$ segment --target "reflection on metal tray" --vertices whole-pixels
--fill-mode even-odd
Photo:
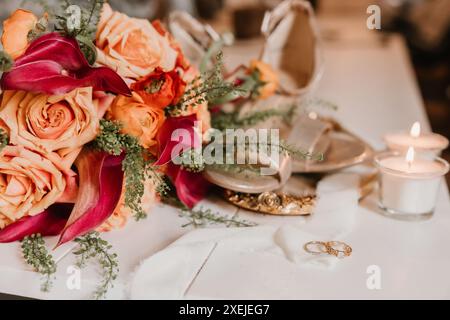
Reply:
[[[351,134],[343,131],[334,131],[329,133],[330,141],[330,145],[328,150],[324,156],[324,161],[312,161],[308,160],[304,161],[293,161],[293,173],[322,173],[335,171],[360,164],[370,159],[373,155],[373,149],[367,144],[358,138]]]

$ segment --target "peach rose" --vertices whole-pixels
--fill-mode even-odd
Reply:
[[[0,230],[4,229],[6,227],[12,223],[14,222],[10,220],[5,216],[1,214],[0,215]]]
[[[137,93],[133,93],[132,97],[118,96],[116,98],[111,106],[107,116],[109,119],[118,121],[123,124],[122,133],[131,135],[139,139],[140,144],[145,148],[149,148],[156,145],[156,136],[165,119],[164,112],[162,109],[145,104],[144,100]]]
[[[181,46],[176,40],[173,36],[173,35],[168,32],[160,20],[155,20],[151,22],[153,26],[162,36],[167,37],[172,48],[176,51],[177,51],[178,55],[176,62],[176,66],[181,68],[181,69],[185,70],[189,69],[190,65],[190,63],[184,55]]]
[[[124,78],[134,80],[146,76],[159,67],[164,71],[172,71],[175,67],[178,54],[171,46],[168,38],[161,35],[152,25],[148,20],[143,19],[131,18],[124,14],[118,12],[114,12],[108,4],[105,4],[103,8],[97,31],[96,40],[97,51],[98,51],[97,63],[111,68]]]
[[[38,21],[37,17],[31,12],[26,10],[18,9],[7,19],[3,23],[3,34],[1,40],[5,51],[14,59],[20,57],[26,50],[28,46],[28,35],[30,31],[34,28]]]
[[[11,223],[25,216],[31,216],[36,215],[42,212],[57,201],[64,193],[66,186],[66,181],[63,173],[50,161],[39,154],[25,148],[17,146],[6,146],[0,153],[0,229]]]
[[[125,184],[124,182],[121,198],[114,212],[107,221],[104,222],[96,231],[103,232],[109,232],[116,229],[120,229],[124,227],[127,223],[129,219],[132,215],[132,210],[125,205]],[[144,195],[142,199],[142,208],[145,213],[149,213],[155,204],[157,200],[156,193],[156,189],[151,179],[148,179],[145,183]]]
[[[270,65],[259,60],[252,60],[250,64],[250,73],[255,72],[259,72],[259,79],[263,84],[258,90],[258,94],[260,99],[266,99],[275,94],[275,93],[279,87],[279,79],[278,74],[274,71]]]
[[[106,108],[99,105],[107,99],[110,103],[112,98],[93,99],[92,88],[80,88],[64,95],[51,95],[31,93],[22,91],[5,91],[2,96],[0,112],[0,118],[5,123],[10,139],[10,143],[14,145],[21,145],[30,149],[46,155],[52,161],[59,158],[51,154],[55,152],[65,160],[58,165],[65,169],[70,168],[81,147],[95,138],[99,128],[99,121]]]

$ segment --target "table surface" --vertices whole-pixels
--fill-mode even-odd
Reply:
[[[233,277],[224,285],[213,281],[207,285],[192,287],[192,295],[229,299],[254,298],[321,299],[338,298],[369,299],[418,298],[431,299],[450,298],[450,254],[446,248],[450,240],[450,201],[447,187],[443,185],[435,214],[431,220],[420,222],[408,222],[389,219],[381,215],[376,205],[376,198],[373,194],[361,203],[353,232],[344,240],[352,245],[355,254],[331,271],[297,269],[288,274],[282,274],[276,270],[267,270],[263,265],[258,272],[267,272],[267,280],[264,284],[252,282],[252,278]],[[383,42],[375,35],[363,36],[346,33],[334,40],[324,43],[325,73],[314,96],[334,102],[340,109],[333,115],[349,129],[368,141],[377,149],[385,148],[381,137],[387,132],[409,128],[414,121],[420,121],[429,129],[422,101],[405,46],[401,37],[394,36]],[[191,229],[181,227],[183,220],[173,208],[162,206],[154,209],[147,220],[138,223],[132,222],[124,229],[106,235],[120,257],[121,278],[124,283],[139,262],[166,247]],[[70,299],[88,298],[87,293],[95,284],[96,270],[83,271],[83,290],[68,292],[65,283],[68,268],[74,263],[70,245],[56,255],[58,262],[58,279],[49,295],[39,292],[39,277],[31,272],[16,271],[10,266],[3,266],[9,273],[0,275],[0,291],[12,294],[42,298]],[[276,224],[289,223],[291,218],[274,218],[246,212],[216,199],[211,199],[210,206],[225,214],[235,215],[264,224]],[[381,273],[381,290],[368,290],[366,283],[368,278],[367,267],[377,265]],[[235,49],[226,59],[244,62],[251,51],[248,45],[240,51]],[[18,244],[0,247],[1,258],[8,254],[17,256]],[[111,293],[110,298],[122,298],[123,283],[119,283]],[[272,291],[266,289],[272,285],[283,290]],[[11,265],[20,265],[19,259]]]

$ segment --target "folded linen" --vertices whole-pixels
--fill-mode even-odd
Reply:
[[[246,255],[246,261],[252,261],[251,256],[255,257],[254,261],[258,261],[262,256],[273,265],[274,270],[286,264],[294,264],[298,267],[318,268],[327,270],[333,268],[339,260],[335,256],[323,255],[312,255],[305,252],[303,248],[304,244],[310,241],[319,241],[340,240],[352,230],[358,205],[358,195],[359,176],[351,173],[334,174],[326,178],[319,183],[318,190],[319,200],[313,216],[303,225],[290,225],[274,226],[268,225],[243,229],[202,229],[194,230],[163,250],[144,261],[136,270],[129,285],[129,298],[134,299],[180,299],[193,296],[188,294],[190,289],[199,276],[210,264],[210,260],[220,261],[221,256],[226,257],[228,265],[220,265],[222,269],[234,270],[238,268],[244,273],[257,266],[246,265],[238,266],[232,266],[240,263],[242,255]]]

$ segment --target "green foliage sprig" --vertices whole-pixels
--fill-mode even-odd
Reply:
[[[307,159],[319,161],[323,161],[323,154],[314,154],[302,150],[282,140],[272,142],[269,136],[267,141],[252,141],[248,139],[241,141],[234,139],[235,137],[231,136],[232,140],[224,134],[223,139],[224,143],[219,143],[215,145],[217,151],[221,149],[224,165],[218,164],[214,164],[215,167],[227,166],[231,163],[236,163],[237,152],[244,152],[246,153],[240,156],[246,156],[246,160],[250,153],[271,155],[274,152],[283,155],[288,155],[297,160],[305,160]],[[250,168],[253,166],[249,163],[247,164],[236,164],[236,166],[241,166],[244,168]],[[212,163],[214,159],[210,159],[206,157],[201,160],[207,163]],[[254,167],[258,169],[258,166]]]
[[[65,0],[62,4],[60,12],[54,16],[56,19],[55,24],[55,30],[60,32],[65,35],[75,38],[78,42],[83,53],[90,64],[95,63],[97,54],[94,43],[97,27],[100,20],[101,12],[102,8],[106,1],[106,0],[92,0],[85,1],[84,5],[80,5],[80,1],[73,3],[69,0]],[[79,21],[73,20],[79,18],[69,9],[74,5],[78,6],[80,9]]]
[[[102,269],[102,281],[94,293],[94,298],[98,300],[104,298],[109,289],[114,286],[114,281],[117,277],[119,272],[117,254],[111,252],[112,246],[106,241],[100,238],[99,232],[93,232],[74,240],[79,245],[79,249],[73,253],[78,257],[77,266],[80,268],[84,268],[89,260],[96,258]]]
[[[96,138],[93,142],[93,146],[94,148],[108,153],[109,154],[117,156],[121,154],[127,146],[124,140],[126,139],[126,135],[119,133],[122,127],[120,123],[118,122],[101,119],[100,122],[100,132]]]
[[[281,151],[279,152],[284,152],[286,153],[293,158],[299,160],[303,160],[308,159],[318,161],[323,161],[324,159],[324,155],[322,154],[314,154],[301,150],[294,146],[286,143],[285,141],[281,140],[279,144],[274,146],[276,147]]]
[[[167,179],[168,190],[166,194],[162,199],[163,203],[174,206],[180,210],[179,216],[188,220],[186,224],[182,225],[183,228],[191,226],[198,228],[205,227],[211,225],[225,225],[228,227],[252,227],[257,225],[256,223],[239,219],[235,216],[231,217],[222,215],[209,209],[199,208],[200,209],[193,208],[195,209],[188,208],[185,204],[181,202],[176,193],[176,189],[171,182]]]
[[[49,23],[48,18],[47,16],[44,16],[37,22],[33,29],[29,31],[28,36],[28,42],[32,42],[33,41],[41,36],[46,33],[49,27]]]
[[[170,205],[178,209],[188,209],[188,208],[178,197],[176,191],[176,189],[172,182],[168,176],[164,176],[164,180],[165,184],[167,187],[165,194],[161,197],[161,201],[166,204]]]
[[[9,138],[7,134],[4,130],[0,128],[0,153],[3,149],[3,148],[7,146],[9,142]]]
[[[198,173],[203,171],[205,168],[205,164],[202,152],[202,149],[190,149],[188,150],[183,152],[173,161],[178,160],[181,165],[185,170]]]
[[[257,225],[256,223],[245,220],[241,220],[234,216],[230,217],[222,215],[218,213],[215,213],[210,209],[199,208],[201,209],[185,209],[180,211],[180,217],[186,218],[189,222],[183,225],[182,227],[195,226],[193,227],[198,228],[205,227],[209,225],[216,225],[218,224],[225,225],[228,227],[234,227],[238,228],[245,227],[253,227]]]
[[[66,36],[75,38],[77,40],[81,50],[90,64],[93,65],[96,60],[97,54],[94,42],[97,29],[101,14],[102,7],[106,2],[106,0],[85,0],[71,1],[69,0],[59,1],[59,6],[52,6],[45,0],[24,0],[23,4],[30,2],[41,7],[47,13],[48,17],[43,17],[36,25],[34,29],[30,31],[28,38],[30,42],[34,40],[43,34],[48,31],[56,31]],[[78,18],[77,11],[71,11],[72,6],[77,6],[80,10],[80,14]]]
[[[286,154],[295,159],[300,160],[304,160],[308,159],[312,160],[321,161],[323,160],[323,154],[314,154],[302,150],[281,140],[277,143],[269,140],[267,143],[258,142],[254,143],[249,141],[245,141],[244,144],[246,150],[251,150],[259,152],[264,152],[268,149],[272,149],[276,151],[281,154]]]
[[[165,110],[167,116],[179,116],[191,106],[200,105],[207,102],[209,106],[217,105],[217,101],[227,96],[232,100],[244,95],[247,92],[241,88],[234,85],[234,83],[225,81],[222,74],[223,60],[222,52],[217,55],[217,62],[212,69],[203,73],[197,77],[189,84],[187,89],[182,97],[176,105],[167,107]]]
[[[260,176],[261,172],[261,165],[256,163],[250,163],[250,156],[252,153],[269,155],[273,152],[283,155],[288,155],[294,159],[299,160],[304,160],[309,159],[319,161],[323,161],[325,155],[321,154],[314,154],[304,151],[281,140],[277,142],[268,141],[264,143],[260,142],[254,142],[247,140],[241,143],[241,151],[245,153],[246,163],[238,163],[236,157],[239,149],[235,140],[234,142],[226,141],[230,144],[234,143],[234,148],[227,148],[228,144],[216,146],[219,148],[223,146],[223,154],[224,158],[222,163],[216,163],[206,166],[208,169],[237,174],[240,174]],[[213,163],[208,158],[202,159],[207,163]]]
[[[310,109],[315,108],[327,109],[333,111],[337,111],[340,107],[335,103],[328,100],[323,99],[314,97],[306,99],[302,101],[300,106],[301,108],[306,110]]]
[[[30,236],[26,237],[21,241],[21,245],[23,256],[27,264],[34,268],[34,270],[42,275],[44,280],[41,286],[41,291],[45,292],[49,292],[51,288],[52,284],[53,276],[56,271],[56,264],[52,256],[48,252],[44,240],[40,234],[35,234]]]
[[[136,220],[144,219],[147,215],[142,208],[142,200],[145,190],[145,183],[148,177],[152,180],[157,189],[156,191],[162,196],[168,188],[161,176],[153,166],[153,162],[145,159],[146,152],[135,137],[121,133],[121,124],[117,122],[102,119],[100,122],[100,133],[92,144],[95,149],[117,156],[125,152],[125,158],[122,164],[125,175],[125,205],[133,211]]]
[[[59,11],[56,15],[56,22],[55,29],[66,34],[67,35],[73,37],[82,36],[92,40],[96,39],[95,38],[98,23],[100,19],[102,7],[106,2],[106,0],[94,0],[80,1],[74,3],[70,0],[66,0],[61,2],[61,7]],[[79,21],[75,21],[72,19],[77,18],[70,9],[74,5],[80,8],[80,17]]]
[[[9,54],[4,51],[0,51],[0,72],[6,72],[10,71],[14,63],[12,58]]]
[[[221,111],[212,117],[212,127],[222,131],[228,129],[232,129],[246,127],[255,125],[265,121],[272,118],[281,118],[285,121],[288,122],[293,119],[294,113],[295,115],[296,106],[290,106],[287,110],[279,109],[269,109],[255,112],[241,116],[238,111],[230,112],[225,112]]]

